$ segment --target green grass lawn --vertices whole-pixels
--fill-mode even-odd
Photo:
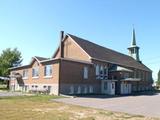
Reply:
[[[70,105],[51,101],[51,99],[55,99],[59,98],[58,96],[38,95],[34,96],[28,96],[10,97],[0,98],[0,120],[159,120],[155,118],[150,118],[137,115],[130,115],[128,114],[115,112],[107,111],[96,109],[84,107]]]

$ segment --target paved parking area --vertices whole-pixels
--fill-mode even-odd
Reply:
[[[159,117],[160,119],[160,93],[156,93],[158,94],[150,95],[146,95],[134,96],[116,97],[112,98],[100,97],[94,97],[92,96],[84,97],[68,98],[56,99],[56,101],[61,102],[67,103],[70,104],[84,106],[89,107],[96,108],[113,111],[129,113],[130,114],[142,115],[152,117]]]

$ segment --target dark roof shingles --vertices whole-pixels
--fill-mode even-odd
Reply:
[[[48,60],[48,58],[41,57],[37,56],[35,56],[39,61]]]
[[[118,52],[101,46],[84,39],[80,38],[70,34],[67,34],[74,40],[75,40],[76,43],[81,46],[83,50],[87,52],[92,58],[94,58],[107,61],[113,63],[120,65],[126,66],[127,67],[131,67],[144,70],[148,71],[152,71],[150,69],[143,64],[138,62],[131,57],[129,56]]]

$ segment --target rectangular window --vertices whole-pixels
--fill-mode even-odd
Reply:
[[[100,74],[103,78],[104,72],[104,67],[102,65],[100,68]]]
[[[136,73],[136,77],[139,78],[140,78],[140,73],[137,69]]]
[[[100,70],[99,65],[95,65],[95,69],[96,79],[99,79],[100,76],[99,75]]]
[[[102,65],[100,68],[100,79],[103,80],[104,78],[104,67]]]
[[[40,68],[36,67],[32,69],[32,77],[38,77],[39,75],[39,69]]]
[[[88,67],[84,67],[83,72],[84,70],[84,76],[83,74],[84,79],[88,79]]]
[[[28,77],[28,70],[26,69],[24,70],[23,71],[23,79],[27,79]]]
[[[104,82],[104,90],[107,90],[108,88],[108,82]]]
[[[104,79],[108,79],[108,68],[106,66],[104,69]]]
[[[129,78],[129,73],[124,73],[124,78]]]
[[[44,68],[44,76],[48,76],[51,77],[52,75],[52,65],[46,65]]]
[[[96,76],[99,76],[99,65],[96,65]]]

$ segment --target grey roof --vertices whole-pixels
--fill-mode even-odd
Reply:
[[[84,39],[78,37],[70,34],[67,34],[86,52],[86,53],[93,58],[94,58],[106,61],[117,64],[118,65],[120,65],[133,68],[139,69],[147,71],[151,71],[150,72],[152,71],[142,63],[140,63],[132,58],[132,57],[129,56],[113,50],[107,48],[96,44]]]
[[[40,56],[36,56],[32,57],[32,59],[30,63],[31,64],[20,66],[10,68],[8,69],[12,70],[23,68],[26,68],[30,66],[33,62],[35,59],[39,62],[41,62],[49,60],[49,58],[39,57]]]
[[[40,56],[35,56],[35,59],[36,57],[39,61],[48,60],[50,58],[38,57]]]

